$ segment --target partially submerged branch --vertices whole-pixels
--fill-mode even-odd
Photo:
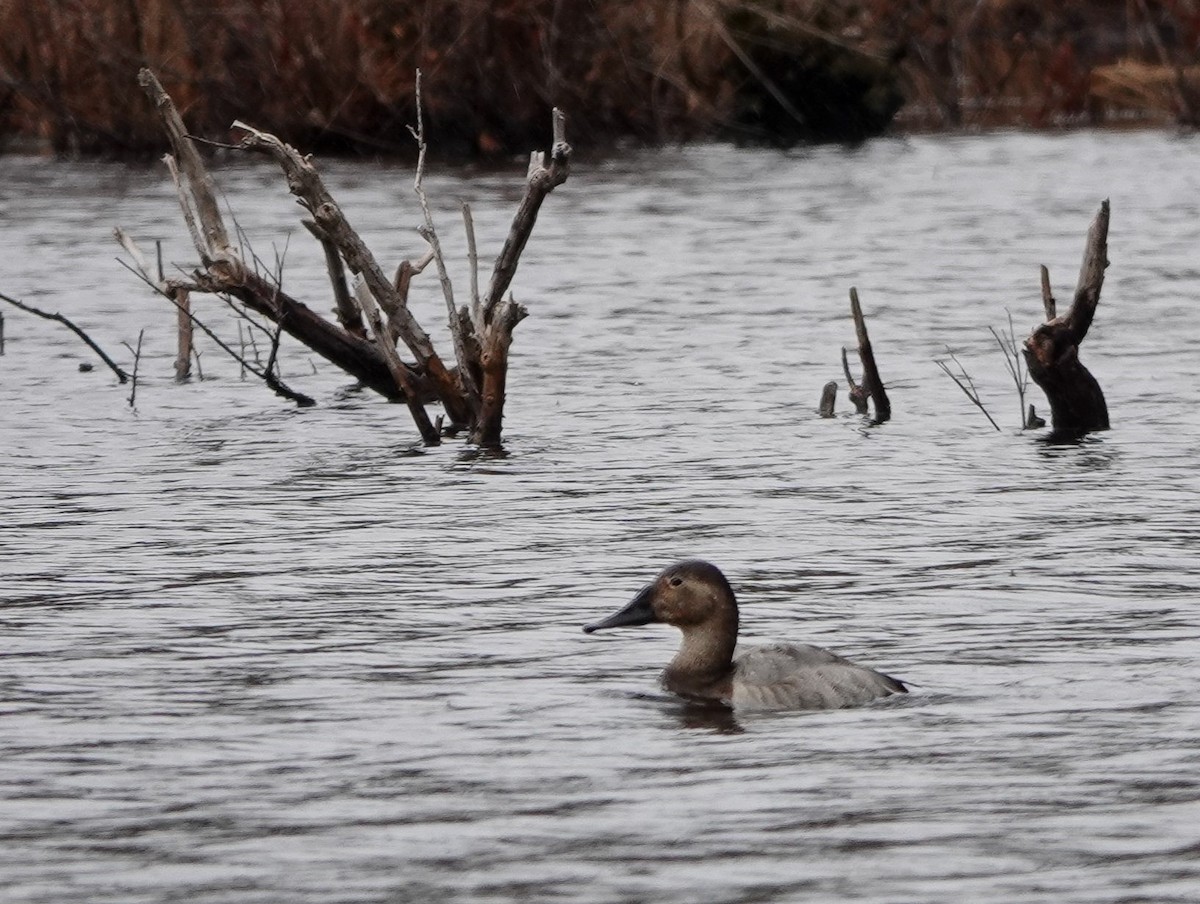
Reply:
[[[243,372],[249,372],[260,379],[278,395],[295,402],[301,407],[315,406],[315,401],[309,396],[291,389],[273,371],[249,363],[243,353],[236,352],[192,312],[190,303],[184,306],[174,293],[152,280],[148,273],[136,266],[124,261],[119,262],[174,305],[180,317],[187,317],[191,325],[199,328],[221,349],[240,364]],[[135,243],[118,228],[116,232],[136,260],[145,263]],[[173,287],[180,291],[185,299],[191,298],[185,285],[177,282]],[[199,370],[200,354],[193,346],[190,350]],[[252,331],[249,336],[257,358],[257,348],[254,344]],[[277,349],[278,339],[274,338],[273,351]],[[164,285],[171,286],[174,282],[166,280]],[[239,322],[239,337],[241,337],[241,326]],[[198,375],[203,381],[203,372]]]
[[[73,332],[89,346],[104,362],[114,373],[122,384],[126,383],[129,378],[128,374],[113,361],[91,338],[88,334],[61,313],[49,313],[0,292],[0,299],[26,312],[45,319],[61,323]]]
[[[834,418],[837,392],[837,385],[836,381],[828,381],[823,387],[819,403],[818,412],[821,417],[826,418]]]
[[[846,348],[842,346],[841,357],[843,371],[849,387],[848,392],[849,399],[853,403],[858,414],[867,414],[869,410],[869,397],[864,387],[856,382],[850,370]]]
[[[852,287],[850,293],[852,315],[855,325],[860,357],[863,369],[863,388],[872,401],[875,409],[875,423],[882,423],[888,420],[891,414],[890,402],[883,385],[874,356],[856,289]]]
[[[990,331],[997,343],[1004,357],[1006,366],[1014,382],[1018,397],[1023,430],[1031,426],[1029,419],[1026,414],[1025,396],[1028,383],[1028,373],[1023,364],[1023,359],[1019,351],[1012,318],[1011,312],[1008,312],[1008,333],[1002,336],[996,329],[989,327]],[[1050,302],[1051,306],[1053,302],[1052,296]]]
[[[1078,283],[1070,310],[1063,316],[1048,317],[1047,321],[1035,328],[1025,342],[1023,352],[1031,377],[1045,392],[1051,407],[1051,423],[1055,436],[1069,439],[1109,427],[1108,411],[1102,390],[1093,375],[1079,362],[1079,346],[1087,334],[1095,315],[1107,265],[1107,238],[1110,214],[1109,202],[1105,199],[1090,226]],[[1048,275],[1043,280],[1043,299],[1050,297]],[[1046,303],[1047,316],[1053,311],[1053,304]]]
[[[297,340],[390,399],[406,401],[426,444],[440,441],[438,427],[423,409],[428,400],[442,401],[451,429],[469,426],[471,442],[497,446],[500,441],[511,331],[528,312],[507,293],[544,198],[568,177],[570,148],[565,139],[565,116],[556,109],[553,116],[554,143],[549,157],[533,154],[525,192],[495,266],[487,295],[479,296],[474,229],[468,208],[464,207],[471,273],[471,303],[457,307],[423,183],[427,145],[418,94],[417,138],[420,154],[414,186],[425,217],[421,233],[431,248],[420,260],[402,262],[393,281],[349,223],[309,159],[275,136],[237,121],[233,126],[243,134],[237,148],[267,154],[279,164],[291,191],[310,215],[303,224],[322,244],[339,321],[336,326],[282,291],[279,277],[272,282],[244,262],[242,250],[231,245],[216,203],[212,182],[169,97],[148,69],[138,77],[160,113],[175,154],[167,160],[177,187],[181,209],[201,261],[187,288],[232,299],[270,320]],[[437,263],[458,367],[448,367],[408,307],[409,283],[431,262]],[[415,358],[415,365],[400,360],[395,342],[402,341]],[[356,277],[354,294],[349,290],[346,268]]]
[[[951,350],[947,347],[947,353],[958,369],[958,374],[952,371],[945,361],[936,359],[934,363],[948,376],[952,379],[974,405],[980,409],[997,431],[1001,429],[982,403],[972,378]]]

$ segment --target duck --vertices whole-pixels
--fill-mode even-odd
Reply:
[[[740,711],[822,710],[860,706],[877,699],[909,692],[904,682],[813,645],[777,643],[737,651],[739,615],[734,591],[720,568],[704,560],[689,559],[665,567],[628,605],[607,618],[582,628],[586,634],[613,628],[661,623],[679,628],[683,635],[681,646],[662,674],[661,683],[665,690],[691,703],[719,704]]]

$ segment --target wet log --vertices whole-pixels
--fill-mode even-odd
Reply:
[[[850,290],[851,312],[855,325],[860,357],[863,369],[863,390],[870,397],[875,409],[874,423],[882,423],[890,419],[891,407],[876,362],[856,290],[853,286]]]
[[[1105,398],[1098,382],[1079,359],[1079,347],[1086,336],[1095,315],[1107,265],[1107,237],[1109,225],[1109,202],[1105,199],[1090,227],[1079,278],[1070,310],[1063,316],[1054,316],[1055,306],[1050,292],[1048,271],[1043,268],[1043,295],[1047,321],[1036,327],[1025,341],[1023,351],[1031,379],[1046,393],[1051,410],[1052,436],[1071,440],[1093,431],[1108,429],[1110,425]]]

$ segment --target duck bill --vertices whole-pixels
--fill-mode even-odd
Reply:
[[[627,626],[638,626],[651,623],[657,620],[652,607],[652,602],[654,594],[654,585],[646,585],[627,606],[607,618],[583,628],[584,633],[591,633],[603,629]]]

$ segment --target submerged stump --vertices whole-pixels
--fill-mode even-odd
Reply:
[[[1042,267],[1042,288],[1046,321],[1035,328],[1025,342],[1023,352],[1031,378],[1046,394],[1051,410],[1052,437],[1067,440],[1078,438],[1089,432],[1108,429],[1110,425],[1105,398],[1098,381],[1080,361],[1078,348],[1086,336],[1096,312],[1107,266],[1107,238],[1109,223],[1109,200],[1104,200],[1090,227],[1078,283],[1070,310],[1064,316],[1057,316],[1055,301],[1050,291],[1048,271]]]

